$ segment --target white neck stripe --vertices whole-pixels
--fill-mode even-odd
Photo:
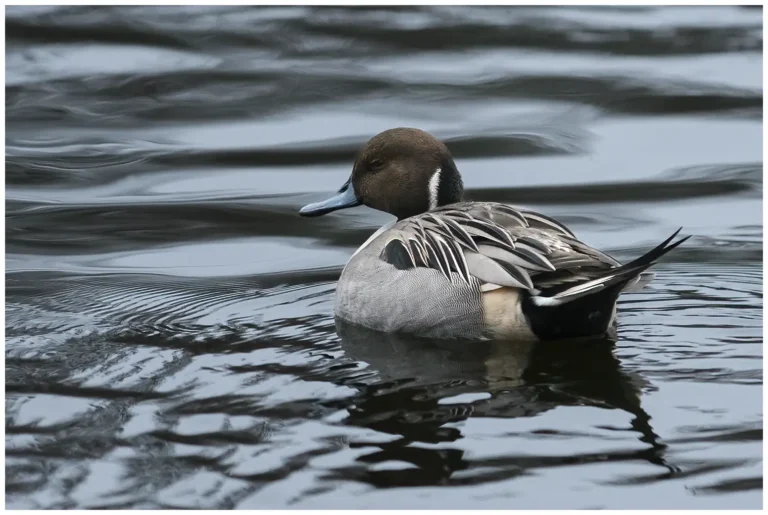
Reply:
[[[441,169],[442,168],[438,167],[432,176],[429,181],[429,209],[431,210],[435,209],[438,205],[438,190],[440,181],[441,173]]]

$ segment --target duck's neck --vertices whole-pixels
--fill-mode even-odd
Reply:
[[[453,161],[450,157],[441,162],[440,166],[436,168],[428,178],[426,186],[426,195],[424,195],[424,187],[422,186],[414,190],[410,190],[408,194],[395,198],[387,211],[401,220],[430,211],[438,207],[461,202],[463,195],[463,183],[460,175]]]
[[[463,183],[461,177],[455,164],[451,158],[446,158],[436,170],[430,178],[428,186],[429,192],[429,211],[440,206],[461,202],[463,195]]]

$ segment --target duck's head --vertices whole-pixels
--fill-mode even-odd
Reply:
[[[382,132],[368,141],[358,153],[350,178],[334,197],[305,206],[298,212],[303,216],[319,216],[337,210],[363,205],[395,215],[399,220],[422,213],[439,206],[458,202],[462,199],[463,187],[461,178],[449,150],[442,142],[426,132],[412,128],[396,128]]]

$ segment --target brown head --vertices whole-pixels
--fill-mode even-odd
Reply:
[[[463,187],[461,178],[451,155],[446,146],[440,141],[422,130],[410,128],[395,128],[380,133],[367,142],[358,154],[350,177],[335,197],[306,206],[299,211],[302,216],[319,216],[333,211],[363,204],[372,208],[390,213],[401,219],[419,214],[439,206],[458,202],[462,199]]]

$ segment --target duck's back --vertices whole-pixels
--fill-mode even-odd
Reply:
[[[572,235],[565,227],[542,215],[518,210],[502,204],[485,202],[463,202],[450,205],[399,221],[376,234],[358,250],[346,266],[338,283],[336,295],[336,315],[344,320],[381,331],[413,334],[437,338],[462,338],[475,339],[501,335],[519,338],[533,337],[519,307],[522,291],[518,288],[487,288],[489,281],[473,275],[461,260],[465,255],[477,258],[475,252],[466,248],[468,242],[479,253],[501,252],[503,235],[482,232],[488,230],[503,231],[509,240],[519,239],[517,252],[525,259],[531,259],[532,252],[527,242],[537,238],[556,248],[559,243],[558,236]],[[542,268],[529,263],[529,271],[514,265],[523,275]],[[480,272],[493,262],[477,263],[473,271]],[[533,248],[533,256],[540,259],[541,248]],[[399,256],[402,250],[397,242],[405,242],[405,255]],[[605,262],[597,260],[599,267],[612,266]],[[482,242],[500,246],[493,249]],[[473,242],[481,242],[479,249]],[[494,240],[484,239],[483,234]]]
[[[578,240],[570,230],[545,215],[501,204],[482,202],[464,202],[444,206],[401,220],[374,236],[355,253],[343,272],[337,288],[336,313],[340,318],[372,329],[441,338],[549,338],[592,336],[604,333],[615,324],[615,304],[620,292],[640,286],[648,279],[643,272],[660,257],[683,241],[669,244],[677,233],[649,252],[625,265]]]

